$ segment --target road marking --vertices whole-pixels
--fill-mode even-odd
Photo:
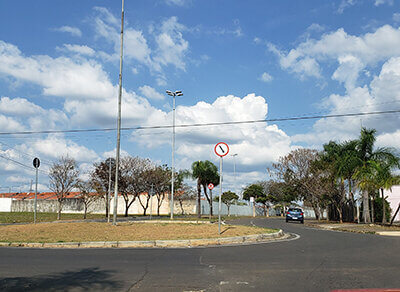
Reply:
[[[240,281],[235,283],[238,285],[243,284],[243,285],[247,285],[250,283],[246,282],[243,282],[245,281],[241,282]]]

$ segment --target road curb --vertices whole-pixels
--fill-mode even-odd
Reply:
[[[237,245],[257,243],[272,241],[284,237],[285,233],[281,230],[274,233],[266,233],[251,235],[231,237],[219,238],[193,239],[183,240],[165,240],[143,241],[122,241],[78,242],[68,242],[46,243],[0,242],[0,247],[14,247],[37,248],[64,248],[62,249],[77,248],[190,248],[212,246],[222,246]]]

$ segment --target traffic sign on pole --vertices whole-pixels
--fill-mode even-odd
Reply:
[[[218,224],[219,234],[221,234],[221,217],[222,199],[222,184],[223,178],[222,180],[223,171],[222,173],[223,161],[223,157],[227,155],[229,152],[229,146],[224,142],[220,142],[215,145],[214,150],[215,154],[220,157],[220,183],[219,181],[220,189],[219,201],[218,210]]]
[[[37,209],[37,194],[38,176],[38,169],[40,165],[40,161],[39,158],[34,158],[33,163],[34,168],[35,166],[36,171],[36,175],[35,192],[34,209],[34,223],[36,223]]]
[[[214,185],[211,183],[208,184],[208,189],[211,190],[214,188]]]
[[[226,156],[229,152],[229,147],[226,143],[222,142],[220,142],[216,144],[214,148],[214,152],[219,156],[222,157]]]

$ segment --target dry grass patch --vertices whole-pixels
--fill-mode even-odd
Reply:
[[[256,227],[224,225],[222,228],[222,235],[218,235],[218,225],[214,224],[159,224],[121,223],[116,226],[106,223],[45,223],[37,224],[0,226],[0,241],[5,242],[75,242],[98,241],[130,241],[153,240],[192,239],[205,238],[228,237],[274,232],[277,230]]]

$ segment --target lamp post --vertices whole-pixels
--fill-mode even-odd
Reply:
[[[165,90],[167,94],[173,97],[173,125],[172,144],[172,164],[171,183],[171,198],[170,203],[171,213],[170,218],[173,219],[174,207],[174,175],[175,169],[174,162],[175,142],[175,97],[177,96],[181,96],[183,95],[182,91],[177,91],[173,92],[169,90]]]
[[[236,159],[235,159],[238,154],[236,153],[231,155],[233,157],[234,161],[234,188],[235,192],[237,192],[236,179]]]

